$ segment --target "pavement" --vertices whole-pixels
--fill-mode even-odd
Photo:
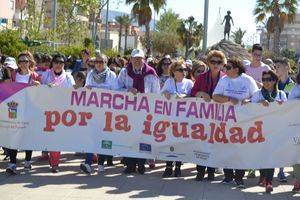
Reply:
[[[80,171],[79,166],[83,160],[83,156],[75,156],[74,153],[63,153],[61,158],[60,171],[56,174],[51,173],[47,162],[36,162],[40,152],[33,152],[33,166],[32,170],[28,172],[23,170],[24,152],[18,153],[18,175],[9,176],[4,172],[8,161],[2,161],[5,156],[0,156],[0,200],[84,200],[115,199],[119,200],[128,199],[163,199],[161,200],[174,199],[209,200],[236,200],[265,200],[272,199],[285,200],[300,199],[300,194],[296,194],[290,193],[293,187],[292,168],[285,168],[285,171],[288,176],[288,183],[279,184],[274,177],[273,185],[275,190],[270,194],[264,193],[265,188],[257,186],[258,178],[244,180],[246,189],[238,189],[233,185],[227,185],[220,183],[223,178],[223,174],[217,174],[215,181],[211,182],[206,181],[200,182],[193,181],[196,175],[195,165],[186,163],[182,167],[182,177],[178,178],[173,177],[162,179],[161,176],[164,170],[164,162],[157,162],[155,169],[151,170],[148,167],[145,175],[134,174],[128,175],[121,174],[124,168],[119,159],[114,160],[115,167],[106,167],[104,174],[98,174],[96,165],[93,166],[95,170],[91,175],[86,175]],[[260,175],[257,170],[256,175]]]

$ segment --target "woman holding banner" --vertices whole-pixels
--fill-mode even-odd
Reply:
[[[30,67],[34,62],[31,57],[29,52],[19,54],[17,59],[18,61],[18,68],[16,71],[12,71],[11,78],[11,82],[22,83],[32,85],[40,85],[40,82],[38,74],[32,71],[31,71]],[[8,153],[10,158],[10,164],[9,162],[7,169],[6,167],[6,172],[9,174],[16,174],[16,159],[18,151],[19,150],[13,149],[8,149]],[[24,165],[24,169],[26,170],[30,170],[31,168],[31,163],[32,151],[26,150],[25,153],[26,153]]]
[[[288,97],[289,100],[295,99],[300,100],[300,73],[298,73],[296,77],[296,79],[297,85],[293,88]],[[299,193],[300,191],[300,164],[297,164],[293,166],[294,174],[296,180],[295,181],[294,186],[292,190],[295,193]]]
[[[262,72],[262,81],[263,85],[261,89],[254,93],[251,99],[252,103],[259,103],[263,105],[264,106],[268,106],[272,102],[276,102],[280,104],[281,104],[285,101],[287,101],[287,98],[285,92],[281,90],[278,90],[278,85],[279,79],[275,72],[271,70],[267,71]],[[260,176],[259,185],[261,186],[265,186],[265,189],[267,193],[271,193],[273,190],[272,181],[274,174],[274,168],[270,169],[261,169],[260,172]]]
[[[107,60],[108,62],[107,56],[103,54],[101,54],[96,56],[94,63],[95,63],[95,68],[90,71],[87,75],[86,82],[86,87],[89,89],[96,88],[100,88],[104,89],[113,90],[117,89],[116,74],[112,71],[110,69],[107,65]],[[80,169],[84,172],[88,174],[89,174],[93,171],[92,170],[91,166],[93,162],[93,153],[86,153],[86,157],[85,162],[80,165]],[[100,154],[98,156],[98,173],[104,172],[104,163],[106,159],[108,163],[112,163],[112,156]]]
[[[199,75],[196,79],[194,86],[191,91],[191,95],[192,97],[196,97],[203,98],[205,102],[209,102],[211,101],[213,92],[216,86],[220,79],[221,78],[226,74],[222,72],[222,69],[226,62],[226,58],[223,52],[215,50],[208,52],[207,59],[208,63],[209,71],[203,73]],[[205,173],[206,167],[207,169],[208,176],[207,178],[208,180],[213,181],[215,176],[215,168],[205,166],[197,165],[196,170],[197,168],[197,175],[195,180],[197,181],[201,181],[204,179]]]
[[[65,56],[61,54],[57,54],[53,56],[50,68],[52,68],[51,69],[45,72],[42,76],[42,84],[46,84],[51,87],[56,87],[73,88],[75,84],[75,82],[71,74],[67,73],[64,69],[65,60]],[[60,152],[50,152],[50,162],[51,170],[54,174],[58,172],[58,168],[60,157]]]
[[[119,90],[126,91],[130,92],[135,95],[138,93],[159,93],[160,89],[159,79],[154,69],[144,62],[144,58],[145,56],[143,50],[139,49],[134,49],[131,54],[131,58],[129,64],[124,68],[120,72],[118,78],[118,84]],[[136,172],[136,166],[138,166],[138,171],[141,175],[145,173],[145,159],[139,158],[134,158],[124,157],[124,161],[127,166],[123,173],[128,174]]]
[[[229,103],[235,105],[240,103],[245,104],[243,103],[249,102],[249,100],[252,96],[258,89],[255,80],[251,77],[245,74],[245,70],[240,60],[233,58],[234,59],[229,59],[225,67],[226,72],[226,76],[220,79],[213,93],[213,100],[219,103]],[[224,169],[224,173],[225,177],[222,182],[227,184],[232,182],[235,177],[235,182],[238,188],[245,188],[244,184],[243,179],[245,172],[245,170],[236,169],[234,174],[234,169]]]
[[[170,67],[170,72],[171,78],[167,79],[162,89],[161,88],[161,93],[168,99],[170,99],[172,95],[173,96],[177,98],[182,98],[190,96],[191,90],[193,86],[193,81],[184,77],[187,75],[188,70],[186,66],[185,67],[184,62],[180,62],[178,61],[173,63],[172,63]],[[167,161],[165,170],[162,176],[165,177],[169,177],[172,175],[173,171],[173,162],[171,161]],[[180,177],[181,175],[181,169],[182,162],[178,161],[177,160],[175,166],[176,164],[174,175],[176,177]]]

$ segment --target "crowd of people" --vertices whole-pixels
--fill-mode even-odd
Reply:
[[[84,87],[88,89],[97,88],[130,92],[134,94],[141,93],[155,93],[163,96],[167,99],[197,97],[202,98],[207,102],[214,101],[218,103],[229,103],[233,105],[253,103],[257,103],[267,107],[272,102],[282,104],[288,100],[300,98],[300,75],[291,76],[289,63],[287,58],[267,59],[263,61],[263,49],[258,43],[252,46],[252,60],[240,60],[236,58],[227,58],[222,51],[212,50],[203,58],[191,61],[178,58],[173,58],[169,55],[165,55],[159,59],[151,57],[145,57],[143,50],[134,48],[129,58],[118,56],[111,59],[99,52],[95,52],[95,57],[91,57],[91,52],[85,49],[81,51],[81,59],[77,60],[71,57],[67,58],[61,54],[50,55],[37,53],[32,55],[29,51],[20,54],[15,58],[3,55],[1,56],[0,73],[0,83],[7,82],[25,83],[36,86],[44,84],[52,87],[79,88]],[[79,167],[84,173],[91,174],[93,170],[92,164],[97,160],[98,166],[98,173],[104,173],[104,162],[107,161],[107,166],[113,166],[113,157],[109,155],[95,155],[91,152],[85,154],[85,160]],[[156,161],[139,158],[124,157],[122,161],[125,166],[124,174],[136,173],[144,174],[146,161],[154,169]],[[244,178],[246,170],[236,169],[223,169],[224,175],[223,183],[227,184],[232,183],[236,184],[238,188],[244,188]],[[259,185],[265,187],[267,194],[273,191],[272,181],[274,174],[274,169],[259,169],[260,174]],[[195,180],[200,181],[206,180],[213,181],[217,170],[211,166],[196,165],[197,174]],[[53,173],[58,173],[61,152],[42,152],[41,159],[49,160],[50,168]],[[179,160],[175,162],[167,161],[162,177],[181,176],[181,168],[182,162]],[[18,150],[3,148],[10,161],[5,172],[16,175]],[[300,165],[294,165],[295,182],[293,192],[300,192]],[[26,155],[24,164],[24,168],[29,171],[32,167],[31,159],[33,151],[25,151]],[[282,167],[278,174],[278,181],[283,182],[288,181]],[[255,177],[255,169],[247,170],[248,177]]]

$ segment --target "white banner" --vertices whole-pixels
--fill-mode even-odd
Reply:
[[[36,150],[103,153],[102,154],[176,161],[181,161],[222,168],[251,169],[289,166],[300,162],[300,105],[300,101],[291,101],[280,105],[273,103],[268,107],[264,107],[258,104],[250,104],[243,106],[233,106],[228,104],[206,103],[200,99],[190,98],[179,100],[167,100],[158,94],[139,94],[135,96],[127,93],[96,89],[88,90],[82,89],[76,90],[60,88],[51,88],[47,86],[33,87],[24,87],[17,90],[5,92],[8,87],[0,83],[0,125],[0,146],[17,149]]]

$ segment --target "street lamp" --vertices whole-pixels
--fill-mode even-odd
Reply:
[[[205,0],[204,11],[204,29],[203,44],[202,49],[204,53],[207,49],[207,42],[208,26],[208,20],[209,4],[209,0]]]

